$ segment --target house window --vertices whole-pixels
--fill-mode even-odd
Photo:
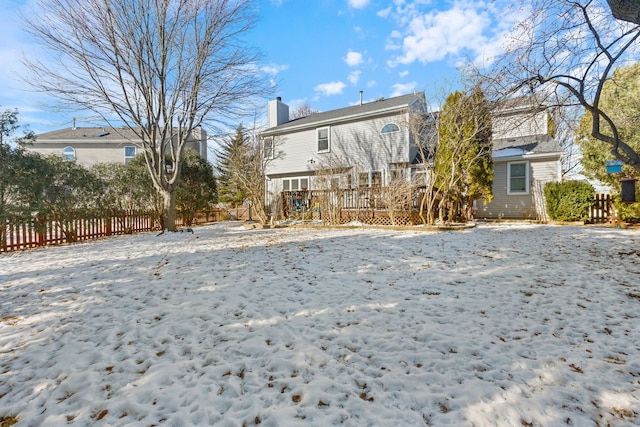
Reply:
[[[369,186],[369,174],[366,172],[362,172],[358,174],[358,186],[361,187],[365,187]]]
[[[529,194],[529,166],[528,162],[512,162],[507,164],[507,177],[508,189],[507,193],[511,195]]]
[[[274,157],[274,153],[273,138],[265,138],[264,141],[264,158],[267,159],[273,159]]]
[[[62,150],[62,156],[64,160],[68,161],[72,161],[76,159],[76,155],[74,147],[68,146]]]
[[[124,149],[124,160],[125,164],[128,164],[136,155],[136,147],[134,146],[125,146]]]
[[[329,127],[325,128],[321,128],[317,129],[317,153],[330,152],[330,140]]]
[[[308,189],[309,182],[309,178],[302,178],[298,179],[282,179],[282,191],[295,191],[304,190]]]
[[[390,167],[390,174],[389,179],[390,177],[391,182],[400,181],[406,181],[407,175],[407,169],[405,164],[391,164]]]
[[[387,123],[381,130],[381,134],[392,133],[401,131],[398,125],[394,123]]]
[[[382,185],[382,172],[380,171],[375,171],[371,173],[371,186],[374,187],[381,187]]]

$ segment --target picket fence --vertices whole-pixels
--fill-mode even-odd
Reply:
[[[4,230],[0,224],[0,252],[6,252],[17,251],[50,245],[56,245],[94,239],[111,236],[159,230],[160,226],[152,213],[142,212],[122,211],[117,214],[105,217],[99,216],[84,218],[65,219],[53,218],[35,218],[28,221],[16,222],[5,221]],[[215,209],[196,218],[195,224],[199,224],[218,221],[220,217],[220,209]],[[187,226],[186,222],[179,217],[176,221],[176,226],[181,227]]]

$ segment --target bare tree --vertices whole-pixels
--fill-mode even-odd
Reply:
[[[516,94],[534,93],[550,106],[581,106],[592,116],[591,136],[609,145],[613,156],[640,171],[640,155],[622,139],[614,120],[601,109],[600,104],[603,87],[616,67],[639,58],[638,40],[640,33],[640,25],[614,19],[605,0],[534,0],[524,5],[520,1],[514,7],[521,7],[526,18],[521,21],[511,34],[506,50],[489,69],[482,72],[486,90],[498,97],[506,97]]]
[[[318,110],[312,108],[308,103],[305,103],[293,109],[292,109],[289,115],[289,119],[292,120],[309,116],[309,115],[314,114],[318,112]]]
[[[417,189],[424,188],[424,192],[418,193],[419,197],[419,215],[423,223],[431,225],[435,223],[435,208],[441,196],[439,189],[435,187],[434,172],[434,161],[436,153],[438,138],[438,124],[440,116],[436,111],[430,111],[429,105],[421,105],[417,107],[423,113],[410,115],[407,125],[411,139],[415,145],[417,164],[414,170],[413,182],[412,183]]]
[[[106,122],[117,121],[132,129],[140,140],[153,183],[164,199],[163,227],[175,230],[175,193],[180,175],[185,145],[198,131],[198,127],[205,123],[214,126],[227,118],[244,113],[244,107],[266,87],[254,64],[257,59],[255,52],[243,46],[241,37],[255,22],[254,0],[139,0],[133,3],[129,0],[35,0],[32,14],[25,18],[27,29],[50,52],[56,54],[53,63],[25,60],[30,72],[28,79],[35,89],[54,95],[65,108],[91,110]]]
[[[248,132],[248,139],[247,143],[234,145],[227,154],[229,161],[228,173],[230,178],[238,187],[252,207],[254,212],[261,224],[266,224],[269,219],[267,213],[267,199],[266,172],[270,163],[275,159],[281,158],[283,154],[279,148],[282,144],[278,137],[261,137],[256,118],[252,127]]]
[[[320,204],[321,217],[324,224],[329,224],[336,225],[340,224],[342,214],[344,191],[345,187],[351,187],[353,164],[338,156],[332,154],[322,159],[322,160],[315,169],[314,184],[317,190],[313,192]]]
[[[567,178],[579,173],[582,170],[580,162],[580,150],[576,141],[576,132],[579,122],[579,116],[581,109],[575,106],[559,106],[552,108],[550,116],[553,124],[551,131],[553,138],[559,143],[562,148],[563,153],[561,161],[562,165],[561,170],[563,178]]]
[[[384,205],[385,206],[391,222],[393,226],[398,225],[398,214],[407,212],[411,216],[411,204],[413,187],[405,177],[399,176],[391,179],[387,186],[381,190],[381,200]]]

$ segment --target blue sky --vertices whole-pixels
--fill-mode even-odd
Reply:
[[[325,111],[354,104],[359,101],[359,90],[364,91],[364,101],[425,90],[428,96],[441,90],[454,88],[459,80],[458,66],[471,61],[479,65],[485,64],[501,49],[501,41],[519,12],[505,9],[505,0],[258,0],[259,20],[253,31],[247,35],[247,41],[261,50],[265,59],[259,68],[275,83],[273,96],[279,96],[293,108],[306,102],[316,110]],[[0,0],[0,13],[3,19],[0,32],[0,109],[18,107],[23,121],[37,132],[41,132],[70,126],[72,120],[68,113],[56,113],[47,108],[43,96],[28,91],[28,86],[15,77],[22,75],[20,56],[36,54],[37,48],[22,31],[18,9],[30,0]]]

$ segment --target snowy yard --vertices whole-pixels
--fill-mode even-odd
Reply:
[[[375,229],[246,229],[235,222],[197,228],[194,233],[142,234],[68,246],[0,255],[0,418],[18,416],[18,426],[117,426],[121,425],[322,426],[341,424],[352,426],[630,426],[640,424],[640,231],[595,227],[564,227],[525,225],[486,225],[463,232],[422,232]]]

